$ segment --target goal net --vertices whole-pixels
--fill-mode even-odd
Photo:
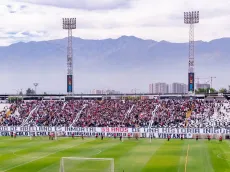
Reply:
[[[114,159],[112,158],[92,158],[74,157],[63,157],[61,158],[60,167],[60,172],[114,172]]]

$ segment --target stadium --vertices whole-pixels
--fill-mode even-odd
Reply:
[[[158,23],[151,24],[149,18],[144,23],[145,18],[135,19],[130,23],[125,20],[124,9],[133,8],[125,2],[97,4],[89,4],[84,2],[82,6],[75,2],[69,6],[51,3],[46,2],[40,6],[34,2],[21,2],[20,6],[14,9],[10,4],[6,5],[5,11],[11,14],[19,12],[25,14],[20,21],[25,21],[32,28],[34,24],[39,28],[41,24],[35,24],[27,19],[30,10],[39,11],[34,17],[42,15],[42,20],[49,16],[44,9],[52,13],[52,19],[64,14],[63,9],[73,10],[66,14],[83,15],[84,22],[79,23],[80,18],[62,18],[62,29],[69,31],[66,40],[67,46],[65,60],[67,69],[65,74],[66,80],[61,80],[62,69],[57,69],[58,83],[65,83],[67,92],[63,94],[38,94],[36,89],[40,83],[33,83],[35,90],[29,88],[30,92],[25,94],[16,90],[19,94],[0,94],[0,172],[146,172],[230,172],[230,94],[225,88],[218,92],[212,86],[212,79],[217,78],[211,75],[211,87],[203,88],[203,93],[197,93],[195,82],[196,78],[195,74],[194,25],[199,23],[199,11],[184,12],[183,23],[189,25],[189,35],[187,64],[184,64],[182,58],[177,61],[183,66],[188,65],[185,72],[188,84],[183,84],[183,93],[156,93],[114,94],[76,94],[75,84],[82,82],[74,77],[73,50],[82,51],[78,55],[87,66],[82,67],[79,62],[78,67],[89,69],[87,58],[95,55],[83,46],[88,45],[92,50],[94,45],[100,45],[95,51],[100,53],[100,46],[104,49],[111,48],[109,51],[98,55],[100,64],[104,60],[109,63],[105,57],[111,57],[135,55],[139,50],[126,53],[127,46],[132,50],[136,47],[140,48],[140,52],[148,57],[146,61],[151,59],[152,55],[158,58],[154,51],[163,51],[165,56],[174,51],[179,43],[171,47],[167,41],[156,42],[151,40],[144,40],[143,43],[138,43],[139,39],[130,37],[133,42],[128,46],[127,39],[123,40],[119,38],[117,47],[111,44],[113,40],[109,38],[107,43],[94,43],[89,40],[90,44],[86,44],[85,40],[76,38],[79,44],[78,48],[72,46],[75,42],[71,32],[81,25],[85,25],[79,33],[89,35],[88,29],[91,27],[103,34],[107,34],[106,29],[113,29],[113,20],[106,16],[110,16],[109,10],[115,11],[117,21],[119,12],[123,12],[121,17],[124,21],[116,23],[115,28],[125,27],[130,33],[132,25],[139,21],[134,31],[144,27],[167,26],[167,30],[162,29],[163,35],[169,34],[178,37],[182,35],[175,23],[180,19],[177,13],[170,15],[170,21],[180,34],[172,34],[174,31],[168,30],[169,26],[165,24],[166,18],[159,19]],[[28,52],[22,55],[31,55],[33,51],[42,57],[47,52],[52,52],[51,56],[55,56],[52,61],[48,63],[48,55],[40,61],[28,59],[24,65],[28,67],[27,62],[33,61],[34,65],[38,62],[38,72],[48,76],[54,62],[58,61],[57,52],[53,52],[50,45],[40,37],[56,38],[61,36],[55,31],[51,35],[44,28],[49,25],[53,30],[56,25],[47,20],[42,24],[41,31],[26,32],[23,25],[19,33],[11,31],[7,33],[13,43],[17,42],[13,38],[19,35],[22,40],[38,40],[45,43],[40,50],[45,52],[41,53],[37,51],[38,42],[32,42],[32,46],[26,43]],[[144,8],[151,7],[150,12],[154,11],[150,5],[137,1],[132,5],[139,5],[138,11],[130,13],[132,17],[136,14],[141,15],[139,8],[147,12]],[[16,49],[12,50],[8,47],[2,49],[1,53],[24,52],[20,43],[16,43]],[[91,18],[97,17],[102,14],[104,18],[99,18],[96,25],[91,26],[91,21],[86,19],[89,12]],[[9,57],[7,70],[17,68],[14,72],[24,67],[10,65],[16,62]],[[16,82],[10,82],[19,78],[9,75],[0,81],[9,82],[17,86]],[[53,83],[54,78],[50,75],[46,86],[60,87]],[[225,72],[222,76],[226,81],[229,75],[221,68],[215,70]],[[34,81],[33,66],[25,73],[31,73],[31,77]],[[121,67],[117,71],[127,67],[120,58]],[[20,82],[28,84],[24,76],[20,77]],[[45,72],[40,68],[43,64],[48,66]],[[155,17],[159,17],[163,12],[158,3],[160,11]],[[58,40],[58,48],[62,47],[62,40]],[[181,48],[176,54],[184,56]],[[209,64],[210,58],[205,60],[205,65]],[[103,20],[109,20],[109,23],[102,24]],[[171,67],[169,63],[174,62],[174,58],[166,64]],[[135,63],[141,63],[140,56]],[[84,75],[82,79],[87,80],[88,75]],[[166,73],[171,77],[170,68]],[[186,44],[181,44],[184,52]],[[229,59],[223,62],[227,66]],[[133,63],[128,57],[128,64]],[[31,39],[26,39],[26,36],[31,36]],[[213,50],[215,45],[210,43]],[[219,47],[217,54],[221,54]],[[100,68],[96,64],[94,69]],[[3,75],[5,68],[1,68]],[[201,45],[203,41],[196,42]],[[155,76],[161,74],[154,72]],[[168,6],[163,3],[163,8]],[[5,25],[12,24],[8,21]],[[160,71],[165,69],[160,66]],[[28,8],[32,4],[34,8]],[[104,14],[104,8],[108,11]],[[208,32],[208,28],[202,32]],[[94,31],[93,35],[99,33]],[[175,7],[180,5],[175,3]],[[115,56],[110,55],[115,52]],[[77,63],[80,58],[76,58]],[[17,28],[16,24],[12,27]]]
[[[227,99],[228,95],[199,95],[195,96],[183,95],[149,95],[141,98],[141,95],[77,95],[73,96],[59,95],[40,95],[26,96],[14,102],[9,103],[9,99],[17,95],[1,95],[0,114],[0,145],[1,150],[0,155],[0,171],[84,171],[88,172],[105,171],[115,171],[113,172],[131,171],[135,172],[144,171],[229,171],[229,164],[230,158],[229,154],[230,122],[230,103]]]

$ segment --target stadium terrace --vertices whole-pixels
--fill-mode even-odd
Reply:
[[[99,100],[95,99],[65,100],[26,100],[26,98],[22,100],[17,100],[12,103],[6,103],[7,99],[1,104],[0,119],[0,126],[18,126],[22,127],[29,126],[47,127],[43,129],[48,132],[50,126],[63,127],[80,127],[84,128],[97,127],[118,127],[112,130],[122,130],[118,128],[123,127],[134,128],[138,127],[149,128],[173,128],[185,128],[230,128],[229,105],[227,99],[220,100],[216,98],[212,99],[202,99],[198,98],[186,99],[162,99],[158,97],[154,97],[153,99],[103,99]],[[213,132],[221,132],[220,130],[212,129]],[[103,130],[109,130],[109,128],[103,128]]]

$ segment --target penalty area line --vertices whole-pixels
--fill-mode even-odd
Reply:
[[[184,172],[188,171],[187,170],[188,157],[189,151],[189,144],[188,144],[186,157],[185,162],[185,167]]]
[[[87,142],[83,142],[69,147],[64,149],[61,149],[52,153],[48,154],[43,156],[30,161],[28,161],[24,163],[22,163],[16,166],[14,166],[10,168],[6,169],[0,172],[5,172],[16,168],[30,163],[35,161],[38,160],[42,159],[49,156],[65,150],[78,146],[79,146],[85,143],[89,142],[91,141],[85,141]]]

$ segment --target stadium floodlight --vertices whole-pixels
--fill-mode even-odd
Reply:
[[[73,58],[72,41],[72,30],[75,29],[76,29],[76,18],[63,18],[63,29],[68,30],[68,38],[67,55],[67,92],[68,94],[72,94],[74,93],[73,84]]]
[[[60,172],[70,172],[74,171],[85,172],[89,171],[96,172],[100,171],[107,172],[114,172],[114,159],[112,158],[94,158],[76,157],[62,157],[60,163]]]
[[[184,23],[190,25],[189,34],[189,49],[188,66],[188,91],[191,92],[189,93],[194,92],[194,84],[195,86],[194,79],[195,75],[194,74],[194,41],[194,24],[200,23],[199,22],[199,11],[193,11],[191,12],[184,12]]]
[[[76,29],[76,18],[63,18],[63,29],[72,30],[72,29]]]
[[[184,23],[187,24],[194,24],[199,23],[199,11],[194,11],[192,12],[184,12]]]

